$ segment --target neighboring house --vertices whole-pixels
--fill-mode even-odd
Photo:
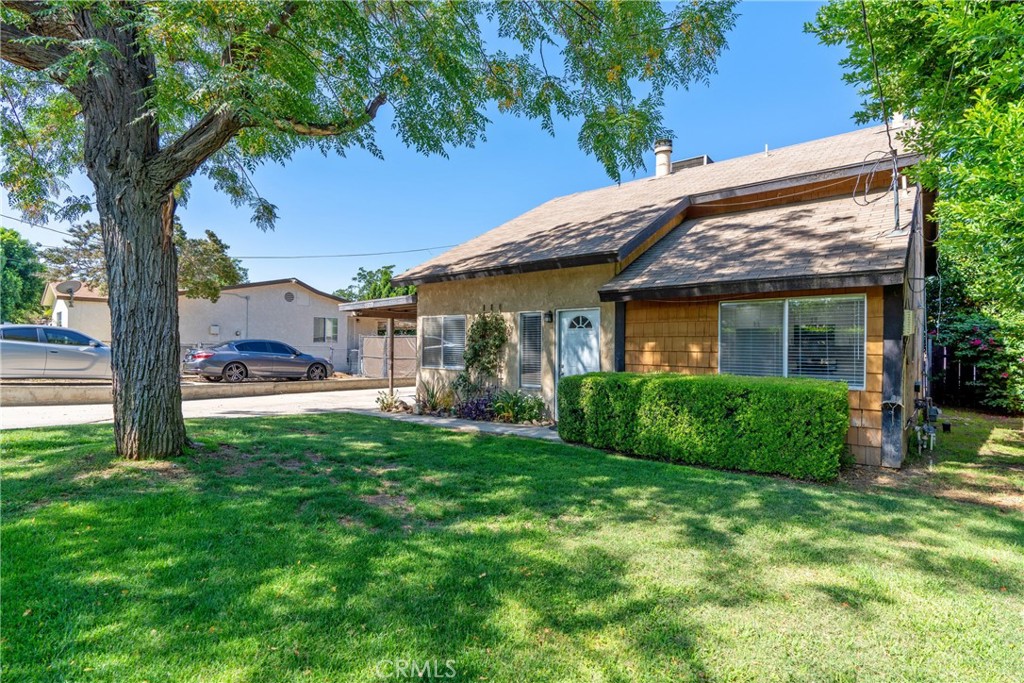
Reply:
[[[337,371],[348,371],[348,320],[338,312],[338,304],[344,300],[316,289],[294,278],[242,284],[222,289],[218,302],[178,296],[180,341],[183,348],[200,344],[207,346],[242,338],[265,338],[283,341],[305,352],[324,357],[333,362]],[[84,287],[74,295],[72,307],[69,295],[56,292],[55,283],[46,287],[42,302],[44,306],[52,307],[51,324],[73,328],[109,343],[111,335],[110,319],[106,296]]]
[[[935,226],[924,220],[932,198],[915,186],[888,193],[893,167],[884,126],[872,128],[716,163],[704,156],[672,164],[670,142],[658,142],[656,176],[552,200],[393,279],[396,285],[418,285],[420,380],[453,379],[461,369],[465,335],[474,315],[484,311],[501,311],[512,328],[503,381],[507,387],[539,392],[553,412],[558,377],[592,371],[715,373],[820,377],[848,382],[851,419],[848,442],[858,463],[898,467],[902,462],[916,398],[922,398],[925,249],[936,237]],[[895,162],[903,169],[917,158],[901,152]]]

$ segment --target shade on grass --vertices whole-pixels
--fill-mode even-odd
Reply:
[[[1020,515],[933,499],[913,492],[877,494],[635,460],[559,444],[456,433],[350,415],[194,421],[190,432],[205,448],[171,465],[114,462],[107,425],[4,433],[2,559],[4,681],[364,681],[394,670],[393,660],[452,662],[459,681],[939,680],[1004,681],[1019,676],[1024,655],[1024,520]]]

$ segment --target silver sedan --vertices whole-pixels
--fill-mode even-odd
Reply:
[[[0,324],[0,378],[111,379],[110,348],[101,342],[71,329],[53,326]]]
[[[209,348],[194,348],[189,350],[185,357],[182,370],[184,374],[198,375],[209,381],[240,382],[251,377],[323,380],[333,375],[333,365],[326,359],[305,354],[282,342],[270,340],[241,340],[225,343]]]

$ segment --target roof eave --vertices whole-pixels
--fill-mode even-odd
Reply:
[[[790,291],[868,287],[901,284],[904,279],[904,272],[902,268],[829,275],[813,275],[700,283],[657,287],[631,288],[613,288],[606,285],[599,289],[599,297],[602,302],[619,302],[649,300],[682,299],[709,296],[777,293]]]
[[[440,282],[473,279],[483,277],[517,274],[574,267],[615,263],[620,260],[619,250],[612,252],[600,252],[560,258],[539,260],[482,269],[475,269],[456,272],[430,273],[411,277],[400,276],[392,279],[392,284],[396,286],[420,285]]]

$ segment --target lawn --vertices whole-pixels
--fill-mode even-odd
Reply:
[[[456,433],[351,414],[192,421],[190,434],[204,446],[192,456],[170,463],[123,464],[112,459],[109,425],[3,433],[2,571],[4,681],[323,681],[396,680],[395,661],[437,662],[436,673],[474,681],[1004,681],[1020,679],[1024,654],[1024,514],[950,501],[911,489],[866,491],[640,461],[553,443]]]
[[[1024,418],[988,415],[966,410],[949,410],[939,420],[950,424],[951,432],[938,434],[934,450],[925,450],[919,457],[914,449],[904,468],[897,472],[872,468],[858,468],[845,474],[844,479],[858,488],[879,487],[912,490],[951,500],[998,507],[1005,510],[1024,513]]]

